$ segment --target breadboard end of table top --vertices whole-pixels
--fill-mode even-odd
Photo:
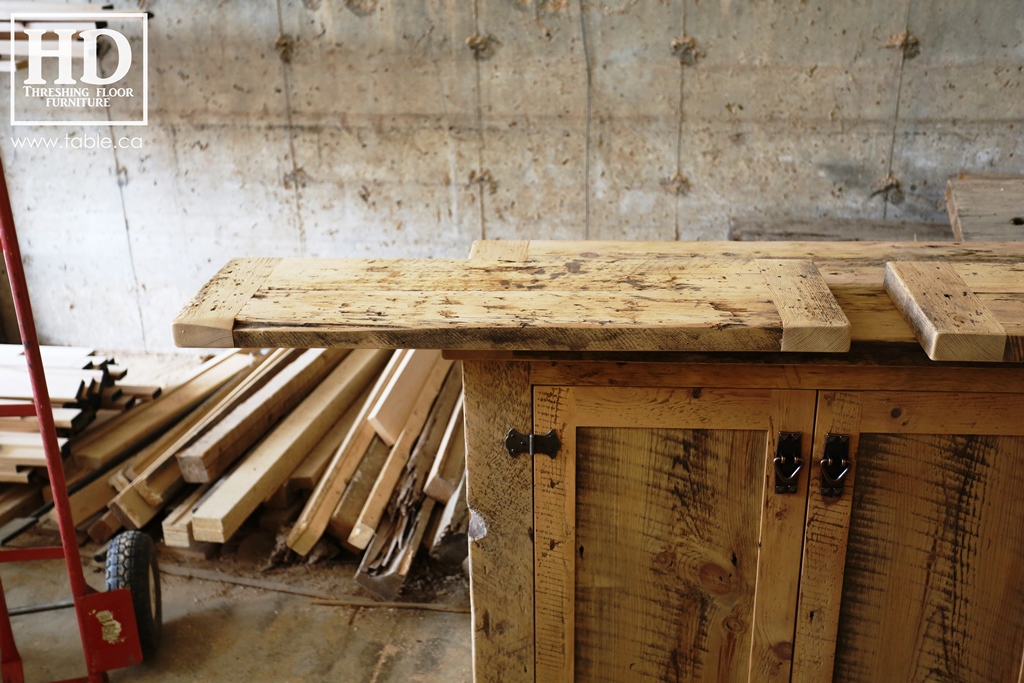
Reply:
[[[1008,336],[1003,325],[949,262],[911,262],[887,262],[884,286],[894,304],[910,325],[929,358],[936,361],[999,362],[1012,359],[1007,356]]]

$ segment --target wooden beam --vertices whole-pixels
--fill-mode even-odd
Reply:
[[[953,240],[953,234],[948,223],[827,217],[815,218],[785,218],[735,217],[730,219],[728,239],[734,241],[852,241],[856,242],[879,241],[949,242]]]
[[[352,475],[337,506],[329,520],[328,532],[347,549],[354,553],[358,553],[362,550],[348,543],[348,539],[362,510],[387,459],[391,449],[370,429],[372,439],[364,454],[360,458],[355,471]]]
[[[355,350],[322,383],[257,446],[235,473],[193,513],[193,532],[198,541],[225,542],[257,507],[281,485],[309,450],[347,409],[367,384],[377,376],[387,361],[388,353],[381,350]]]
[[[289,364],[194,442],[177,452],[177,460],[185,481],[191,483],[205,483],[214,480],[239,458],[284,416],[293,410],[313,388],[338,366],[347,351],[334,349],[310,349]]]
[[[352,428],[372,393],[374,385],[369,384],[350,406],[343,416],[335,423],[313,448],[289,477],[287,486],[294,491],[312,491],[345,438]]]
[[[377,398],[384,389],[400,364],[405,352],[400,350],[393,353],[387,365],[375,383],[371,395],[346,438],[335,454],[306,504],[287,539],[287,546],[301,555],[307,555],[323,534],[352,477],[376,434],[365,419]]]
[[[465,438],[463,400],[461,396],[445,429],[444,435],[433,461],[424,486],[424,493],[442,504],[446,504],[454,493],[465,470]]]
[[[230,262],[201,291],[199,296],[187,305],[175,320],[173,331],[176,344],[180,347],[234,347],[232,332],[235,316],[271,274],[280,259],[261,258],[257,259],[237,259]]]
[[[404,427],[407,421],[419,394],[436,362],[440,357],[440,351],[431,349],[417,349],[409,351],[368,415],[367,419],[377,433],[388,446],[393,445]]]
[[[436,398],[452,365],[452,361],[438,357],[417,397],[404,428],[396,441],[348,539],[348,543],[358,548],[366,548],[371,541],[393,491],[409,458],[413,447],[419,437]]]

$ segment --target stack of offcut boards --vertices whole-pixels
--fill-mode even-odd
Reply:
[[[322,349],[231,350],[209,360],[178,385],[146,394],[145,401],[61,443],[68,455],[64,464],[69,484],[72,515],[80,533],[102,543],[122,528],[137,529],[160,524],[166,545],[209,555],[232,538],[249,518],[275,534],[295,522],[287,543],[301,555],[308,555],[327,532],[346,548],[363,556],[356,579],[382,597],[392,599],[401,588],[417,549],[423,544],[440,560],[457,566],[466,558],[468,517],[464,501],[465,450],[462,423],[461,367],[432,350],[403,351]],[[43,481],[17,488],[32,494],[7,516],[23,517],[42,504]],[[69,398],[94,401],[100,414],[105,389],[74,386],[70,396],[55,394],[63,407]],[[46,368],[52,390],[65,372],[54,364]],[[44,365],[61,357],[60,349],[44,350]]]
[[[93,349],[43,346],[41,350],[58,442],[68,475],[71,479],[80,479],[88,474],[88,470],[75,464],[75,460],[69,457],[72,450],[87,442],[106,425],[123,419],[128,411],[145,411],[144,406],[158,398],[161,392],[160,387],[132,385],[122,381],[128,371],[111,358],[95,355]],[[37,419],[33,417],[0,418],[0,526],[41,506],[48,495],[46,461]],[[21,345],[0,345],[0,403],[10,405],[32,405],[33,394],[26,362]]]

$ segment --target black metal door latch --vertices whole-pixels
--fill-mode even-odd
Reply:
[[[797,492],[799,480],[799,474],[802,470],[803,462],[801,455],[802,449],[802,434],[798,432],[779,432],[778,437],[776,454],[774,458],[775,484],[775,494],[792,494]]]
[[[849,457],[849,447],[850,439],[849,435],[827,434],[825,439],[824,456],[820,462],[821,482],[821,496],[826,497],[838,497],[842,495],[845,484],[845,480],[851,468]]]
[[[522,434],[512,427],[507,434],[504,444],[510,457],[514,458],[520,453],[527,453],[532,456],[539,453],[547,455],[554,459],[561,448],[561,443],[555,430],[551,430],[546,434]]]

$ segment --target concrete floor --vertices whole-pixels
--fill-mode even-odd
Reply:
[[[383,683],[387,681],[460,683],[471,681],[470,615],[419,610],[317,606],[309,597],[164,574],[163,578],[164,640],[156,657],[140,666],[110,673],[112,683],[223,681],[344,682]],[[26,681],[51,681],[82,675],[85,670],[73,610],[62,610],[13,618],[15,634],[25,666]],[[362,594],[350,579],[355,566],[349,561],[329,561],[313,566],[297,565],[260,573],[257,562],[245,562],[231,556],[217,560],[190,560],[184,563],[162,556],[163,565],[213,570],[232,575],[260,578],[338,596]],[[44,562],[3,566],[0,570],[10,607],[40,603],[70,597],[62,562]],[[428,594],[414,597],[458,608],[469,606],[465,577],[422,571],[410,581]],[[100,589],[103,584],[102,570],[87,558],[87,582]]]

